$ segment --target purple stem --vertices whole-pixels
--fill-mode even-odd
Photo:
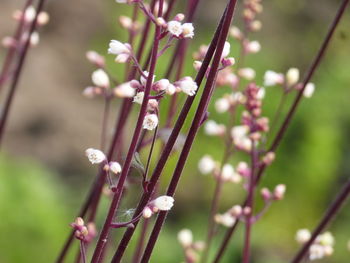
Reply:
[[[251,170],[249,178],[249,186],[248,192],[247,203],[246,207],[250,208],[250,212],[246,217],[246,224],[245,239],[243,251],[243,258],[242,263],[249,263],[250,261],[250,252],[251,242],[250,240],[251,236],[251,232],[253,221],[252,223],[254,205],[255,181],[255,172],[257,167],[258,161],[258,153],[255,144],[255,143],[252,139],[251,161]]]
[[[154,73],[157,61],[157,55],[159,44],[159,37],[162,29],[158,26],[156,26],[153,48],[152,50],[151,63],[149,73],[147,80],[144,96],[139,115],[132,139],[128,152],[120,177],[118,181],[116,192],[114,194],[112,202],[106,219],[95,249],[92,259],[92,263],[100,261],[100,256],[104,248],[104,245],[107,241],[110,225],[114,217],[115,213],[118,208],[123,191],[124,186],[131,164],[137,145],[142,129],[143,120],[146,115],[149,96],[151,90],[153,78]],[[158,16],[162,16],[163,0],[160,0],[159,5],[159,11]]]
[[[316,70],[319,66],[335,31],[347,7],[349,0],[343,0],[334,19],[326,36],[305,78],[303,82],[302,88],[299,92],[281,127],[272,144],[269,151],[275,151],[279,145],[280,142],[283,137],[286,130],[289,126],[292,118],[301,99],[302,98],[305,87],[309,82],[313,76]],[[223,241],[221,244],[215,259],[213,263],[217,263],[220,261],[239,222],[238,220],[226,233]],[[262,165],[257,173],[256,179],[256,183],[259,182],[263,173],[266,168],[266,165]],[[243,204],[245,205],[247,200]]]
[[[305,257],[308,252],[310,247],[317,237],[326,227],[337,214],[340,209],[349,196],[350,192],[350,179],[346,184],[342,191],[339,194],[330,206],[326,212],[324,216],[317,227],[315,228],[309,241],[305,243],[299,251],[291,262],[292,263],[296,263],[301,262],[301,260]]]
[[[30,45],[30,38],[31,34],[35,31],[37,25],[37,21],[39,13],[42,11],[45,0],[39,0],[36,10],[36,15],[30,26],[28,34],[28,38],[25,43],[22,50],[20,51],[20,55],[18,63],[16,68],[14,72],[14,74],[11,85],[10,86],[10,90],[8,95],[6,99],[4,109],[3,109],[0,121],[0,146],[1,144],[4,133],[5,126],[8,118],[10,108],[12,104],[13,99],[18,86],[18,84],[24,64]]]
[[[235,8],[236,0],[230,0],[227,7],[227,11],[225,15],[223,26],[220,34],[216,50],[205,87],[198,107],[190,129],[184,145],[167,191],[166,195],[171,196],[175,195],[176,188],[180,178],[195,137],[201,125],[201,121],[207,110],[208,103],[209,103],[215,86],[215,82],[221,59],[222,52],[225,44]],[[169,211],[161,211],[158,216],[141,261],[143,263],[149,262],[152,252],[168,212]]]
[[[154,170],[148,185],[148,192],[144,193],[136,209],[135,214],[140,213],[150,200],[150,199],[165,165],[172,151],[173,147],[186,119],[190,109],[192,105],[196,95],[194,96],[188,97],[183,107],[177,120],[170,136],[166,144],[159,160]],[[199,88],[204,77],[216,47],[223,22],[224,16],[223,16],[218,27],[217,28],[215,34],[209,47],[204,60],[195,80]],[[134,229],[127,229],[123,237],[113,258],[112,263],[120,262],[120,261],[135,230],[137,225],[136,221]]]
[[[18,45],[22,36],[23,29],[25,25],[25,21],[24,16],[25,12],[30,5],[32,4],[33,0],[27,0],[23,8],[22,13],[22,17],[19,22],[16,30],[13,36],[14,41],[15,39],[16,45],[9,47],[0,75],[0,92],[4,83],[5,84],[14,56],[15,55],[18,48]]]

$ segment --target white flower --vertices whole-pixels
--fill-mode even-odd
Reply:
[[[274,71],[269,70],[265,72],[264,79],[264,85],[267,86],[273,86],[278,84],[282,84],[284,80],[284,78],[283,74],[274,72]]]
[[[226,41],[224,45],[224,47],[222,53],[221,58],[224,58],[228,56],[230,52],[230,43]]]
[[[147,219],[148,218],[149,218],[153,215],[153,211],[147,206],[143,209],[142,215],[143,213],[143,217]]]
[[[144,92],[139,92],[134,96],[133,101],[134,102],[140,104],[142,104],[144,96]]]
[[[246,47],[247,51],[247,52],[252,53],[257,53],[261,50],[261,46],[259,42],[257,41],[252,41],[248,43]]]
[[[40,38],[39,33],[35,31],[35,32],[32,33],[30,39],[30,44],[33,46],[35,46],[39,44]]]
[[[214,120],[209,120],[207,121],[206,121],[204,126],[204,130],[207,135],[214,136],[220,135],[224,134],[226,129],[225,125],[221,124],[217,124]]]
[[[231,36],[236,39],[241,39],[243,35],[239,28],[238,28],[234,26],[233,25],[230,29],[230,31],[229,31]]]
[[[149,72],[147,71],[143,71],[143,75],[141,75],[140,80],[141,84],[145,86],[146,86],[147,81],[149,74]],[[153,75],[152,82],[153,83],[155,79],[155,75]]]
[[[158,209],[161,211],[167,211],[171,209],[173,207],[174,203],[174,199],[173,197],[164,195],[165,196],[161,196],[152,201],[153,205]]]
[[[184,229],[180,231],[177,236],[179,242],[183,247],[187,247],[191,246],[193,242],[193,238],[192,231],[188,229]]]
[[[311,261],[319,259],[322,259],[325,255],[325,251],[323,246],[318,244],[314,244],[310,246],[309,253],[309,258]]]
[[[311,98],[315,90],[315,84],[313,83],[308,83],[305,87],[304,91],[303,93],[304,97],[309,98]]]
[[[116,0],[117,3],[128,3],[128,0]]]
[[[86,150],[85,153],[89,160],[92,164],[98,164],[106,160],[106,158],[105,154],[101,151],[96,149],[90,148]]]
[[[183,28],[180,22],[176,21],[171,21],[169,22],[168,23],[167,28],[170,33],[175,36],[178,37],[182,34],[183,30]]]
[[[261,100],[264,99],[266,92],[265,88],[261,87],[258,92],[257,95],[257,99]]]
[[[122,42],[115,40],[111,40],[109,44],[109,46],[108,53],[111,54],[117,55],[124,54],[130,54],[130,49],[129,49],[127,44],[123,44]]]
[[[24,18],[26,22],[31,22],[35,19],[36,15],[36,9],[32,6],[28,6],[26,10],[25,9]]]
[[[286,76],[286,81],[289,86],[292,86],[296,84],[299,80],[299,78],[300,74],[298,69],[296,68],[291,68],[287,71]]]
[[[50,18],[49,14],[46,12],[40,12],[37,19],[38,24],[42,26],[47,24],[49,22]]]
[[[311,238],[311,234],[309,230],[307,229],[301,229],[297,231],[295,239],[296,239],[296,240],[299,244],[303,244],[307,242]]]
[[[238,139],[244,137],[246,137],[249,131],[249,126],[245,125],[237,125],[239,126],[234,126],[231,130],[231,135],[233,139]]]
[[[192,23],[184,23],[182,26],[182,33],[183,37],[188,38],[193,38],[194,34],[194,28]]]
[[[248,79],[246,80],[250,80],[254,79],[256,74],[254,69],[250,68],[241,68],[240,70],[239,68],[238,74],[243,78]]]
[[[90,62],[99,66],[103,66],[105,64],[105,60],[103,56],[102,56],[98,53],[95,51],[91,51],[93,50],[86,52],[86,57]]]
[[[95,85],[99,87],[107,88],[110,84],[109,78],[107,74],[104,70],[100,69],[98,69],[92,73],[92,81],[94,84]]]
[[[159,121],[157,115],[155,114],[147,114],[144,119],[143,124],[143,128],[148,130],[152,130],[156,128],[157,126]]]
[[[216,223],[221,224],[226,227],[231,227],[235,224],[236,220],[230,213],[225,213],[223,214],[219,214],[215,215],[214,219]]]
[[[157,91],[163,91],[167,89],[170,84],[170,81],[167,79],[162,79],[158,81],[153,84],[152,88]]]
[[[224,113],[228,111],[231,105],[230,106],[230,102],[228,98],[224,97],[222,98],[221,98],[217,100],[216,100],[215,104],[215,108],[218,113]]]
[[[274,190],[274,198],[278,200],[279,200],[283,199],[286,191],[286,185],[282,184],[280,184],[276,186]]]
[[[117,97],[126,98],[130,98],[134,97],[136,92],[134,88],[131,85],[131,81],[122,84],[118,86],[114,89],[114,93]]]
[[[333,236],[330,232],[326,232],[322,234],[318,236],[317,235],[316,242],[317,242],[325,246],[333,246],[335,241],[334,242],[334,238]]]
[[[176,92],[176,88],[173,84],[169,84],[167,87],[166,92],[168,95],[172,95]]]
[[[122,170],[121,165],[117,162],[110,162],[109,165],[109,169],[115,174],[117,174],[121,172]]]
[[[200,160],[198,164],[198,168],[201,173],[204,174],[208,174],[213,172],[216,166],[215,162],[212,158],[212,157],[208,155],[204,155]]]
[[[198,88],[197,83],[190,77],[186,77],[181,80],[177,82],[181,91],[185,93],[190,96],[196,95],[195,94]]]

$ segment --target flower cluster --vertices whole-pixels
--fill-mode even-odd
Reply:
[[[93,223],[88,223],[86,226],[84,221],[81,217],[77,217],[73,223],[71,223],[71,227],[75,230],[74,234],[75,238],[84,242],[89,243],[93,240],[97,233],[96,231],[95,224]]]
[[[173,197],[164,195],[165,196],[160,196],[148,203],[148,205],[144,208],[142,213],[144,218],[150,218],[153,214],[158,212],[161,211],[168,211],[173,207],[174,203],[174,199]]]
[[[310,247],[309,250],[309,258],[311,261],[321,259],[325,257],[328,257],[332,255],[334,250],[334,243],[335,243],[333,235],[329,232],[324,232],[326,233],[321,234],[316,237],[316,239]],[[307,229],[301,229],[297,231],[296,236],[296,240],[299,244],[303,244],[309,241],[311,237],[311,232]]]
[[[193,235],[191,230],[187,229],[181,229],[183,230],[179,231],[177,236],[178,240],[184,251],[186,262],[190,262],[192,263],[199,262],[199,256],[198,252],[201,252],[205,247],[205,246],[204,242],[200,241],[193,241]]]
[[[20,38],[16,39],[13,37],[7,36],[3,38],[2,42],[3,46],[8,48],[10,47],[14,48],[18,47],[22,45],[30,38],[30,46],[34,46],[38,45],[39,41],[39,33],[35,30],[29,37],[30,31],[29,33],[30,24],[34,21],[37,15],[36,28],[46,25],[49,21],[49,13],[42,11],[38,14],[34,6],[30,5],[23,13],[20,9],[13,12],[13,18],[17,21],[23,21],[23,31]]]

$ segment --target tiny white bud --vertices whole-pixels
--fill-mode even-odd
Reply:
[[[131,81],[122,84],[116,87],[113,92],[117,97],[126,98],[130,98],[134,97],[136,92],[134,88],[131,85]]]
[[[186,77],[181,80],[177,82],[178,85],[182,92],[186,93],[187,95],[191,96],[195,95],[196,92],[198,88],[197,83],[190,77]]]
[[[178,238],[179,243],[184,247],[188,247],[192,245],[193,241],[193,238],[192,231],[188,229],[184,229],[180,231],[177,236]]]
[[[147,114],[144,119],[143,124],[143,128],[148,130],[152,130],[156,128],[158,124],[159,120],[158,121],[158,116],[155,114]]]
[[[304,244],[304,243],[308,242],[311,237],[311,234],[309,230],[307,229],[302,229],[298,230],[295,237],[296,241],[300,244]]]
[[[230,213],[225,213],[223,214],[219,214],[215,215],[214,219],[216,223],[221,224],[226,227],[231,227],[235,224],[236,220]]]
[[[121,165],[117,162],[110,162],[109,165],[109,169],[115,174],[119,174],[122,170],[122,169]]]
[[[111,54],[117,55],[124,54],[130,54],[130,52],[129,45],[121,43],[120,41],[115,40],[111,40],[109,44],[109,46],[108,53]]]
[[[168,95],[172,95],[176,92],[176,88],[173,84],[169,84],[167,87],[166,92]]]
[[[240,69],[239,69],[238,73],[241,77],[246,79],[248,80],[252,80],[254,79],[256,74],[254,69],[250,68],[242,68]]]
[[[284,198],[284,195],[286,191],[286,186],[284,184],[280,184],[276,186],[274,190],[274,197],[276,200],[280,200]]]
[[[42,26],[43,25],[45,25],[49,22],[50,18],[48,13],[46,12],[40,12],[37,19],[38,24]]]
[[[142,214],[145,219],[146,217],[146,219],[151,217],[153,213],[153,212],[149,207],[145,207],[143,210]]]
[[[314,244],[310,246],[309,253],[309,258],[311,261],[323,258],[325,255],[324,247],[322,245],[316,244]]]
[[[161,211],[167,211],[171,209],[173,207],[174,203],[174,199],[173,197],[164,195],[165,196],[161,196],[152,201],[153,205]]]
[[[224,97],[222,98],[221,98],[217,100],[216,100],[215,104],[215,108],[218,113],[223,113],[227,112],[230,108],[230,102],[228,98]]]
[[[98,164],[106,160],[106,158],[105,154],[101,151],[96,149],[90,148],[86,150],[85,153],[89,160],[92,164]]]
[[[92,81],[96,86],[105,88],[109,87],[110,83],[109,78],[107,74],[104,70],[100,69],[98,69],[92,73]]]
[[[147,71],[143,71],[143,75],[141,75],[140,80],[141,84],[145,86],[147,84],[147,80],[149,75],[149,72]],[[152,82],[153,83],[155,79],[155,75],[153,75]]]
[[[296,68],[291,68],[287,71],[286,76],[286,81],[288,86],[292,86],[296,84],[299,80],[299,76],[300,74],[298,69]]]
[[[217,124],[214,120],[209,120],[207,121],[206,121],[204,126],[204,130],[207,135],[214,136],[223,135],[225,133],[226,129],[225,125],[221,124]]]
[[[173,35],[177,37],[178,37],[182,34],[183,30],[183,28],[180,22],[176,21],[170,21],[169,23],[168,21],[167,27],[168,31]]]
[[[305,88],[303,93],[304,97],[309,98],[311,98],[315,90],[315,84],[313,83],[308,83]]]
[[[221,58],[224,58],[228,56],[230,52],[230,43],[226,41],[224,45],[224,47],[222,53]]]
[[[249,53],[257,53],[261,50],[261,46],[259,42],[257,41],[253,41],[249,42],[246,46],[246,51]]]
[[[269,70],[265,72],[264,79],[264,85],[267,86],[273,86],[278,84],[282,84],[284,80],[284,78],[283,74],[274,72],[274,71]]]
[[[182,26],[182,34],[184,38],[193,38],[194,34],[194,28],[192,23],[184,23]]]
[[[216,166],[215,162],[212,158],[212,157],[208,155],[204,155],[200,160],[198,164],[198,168],[201,173],[204,174],[209,174],[213,172]]]

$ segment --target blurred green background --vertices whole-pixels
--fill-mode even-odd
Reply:
[[[84,150],[89,147],[98,147],[99,133],[103,103],[101,99],[87,100],[81,96],[82,89],[90,83],[90,74],[94,68],[85,62],[85,50],[93,49],[105,54],[109,39],[127,40],[126,36],[117,23],[118,15],[131,13],[131,8],[118,5],[113,1],[75,1],[49,1],[47,9],[51,16],[50,24],[42,30],[40,46],[31,51],[10,118],[0,161],[0,263],[23,262],[52,262],[58,253],[79,207],[96,172],[96,167],[90,166],[84,155]],[[287,184],[287,192],[285,200],[275,203],[264,217],[253,227],[253,263],[277,263],[288,262],[299,247],[294,240],[295,232],[301,228],[314,228],[326,208],[348,178],[350,170],[350,125],[349,102],[350,72],[349,40],[350,16],[347,12],[313,81],[316,85],[316,91],[313,97],[303,101],[292,124],[277,153],[276,162],[268,169],[262,185],[272,188],[279,183]],[[263,50],[256,55],[250,55],[245,64],[257,70],[257,83],[262,84],[262,76],[267,69],[284,72],[291,67],[297,67],[304,73],[315,55],[340,2],[323,0],[305,0],[287,1],[272,0],[263,2],[264,11],[260,18],[263,24],[261,32],[254,34],[251,39],[259,40]],[[182,262],[183,256],[175,235],[183,228],[191,228],[196,240],[204,240],[210,201],[215,183],[213,178],[200,175],[197,169],[198,160],[205,154],[210,154],[217,160],[221,159],[223,146],[221,140],[206,136],[200,131],[186,166],[176,197],[176,204],[169,217],[154,252],[152,262]],[[185,75],[193,75],[191,54],[202,44],[208,43],[226,1],[202,1],[195,21],[196,35],[190,46]],[[350,216],[349,208],[347,204],[329,228],[336,238],[334,255],[319,262],[348,262],[349,253],[346,244],[350,237],[349,220]],[[23,1],[2,0],[0,4],[0,38],[11,33],[15,25],[10,17],[13,10],[21,6]],[[244,196],[241,186],[229,184],[224,187],[224,196],[220,204],[220,212],[225,211],[234,204],[240,203]],[[240,262],[243,238],[241,225],[222,262]],[[267,89],[263,115],[272,116],[281,94],[279,89],[272,87]],[[135,207],[139,196],[137,187],[122,205],[125,210]],[[175,154],[165,169],[163,187],[171,175],[178,158]],[[227,116],[216,113],[212,104],[209,116],[220,123],[227,121]],[[168,54],[160,62],[156,75],[161,77],[166,67]],[[106,197],[100,210],[98,228],[102,224],[108,201]],[[111,69],[117,77],[124,75],[123,68],[114,65],[109,57]],[[218,246],[225,229],[221,226],[214,242],[214,247]],[[238,44],[231,39],[232,55],[237,56],[239,49]],[[118,109],[119,101],[113,107],[110,134]],[[213,98],[228,92],[230,88],[220,88]],[[233,24],[240,25],[242,20],[237,14]],[[134,122],[129,122],[127,129],[132,131]],[[123,231],[114,231],[116,240]],[[234,159],[229,162],[235,166],[240,159]],[[0,54],[0,60],[5,53],[4,48]],[[167,101],[161,106],[166,109]],[[183,5],[187,1],[178,1]]]

